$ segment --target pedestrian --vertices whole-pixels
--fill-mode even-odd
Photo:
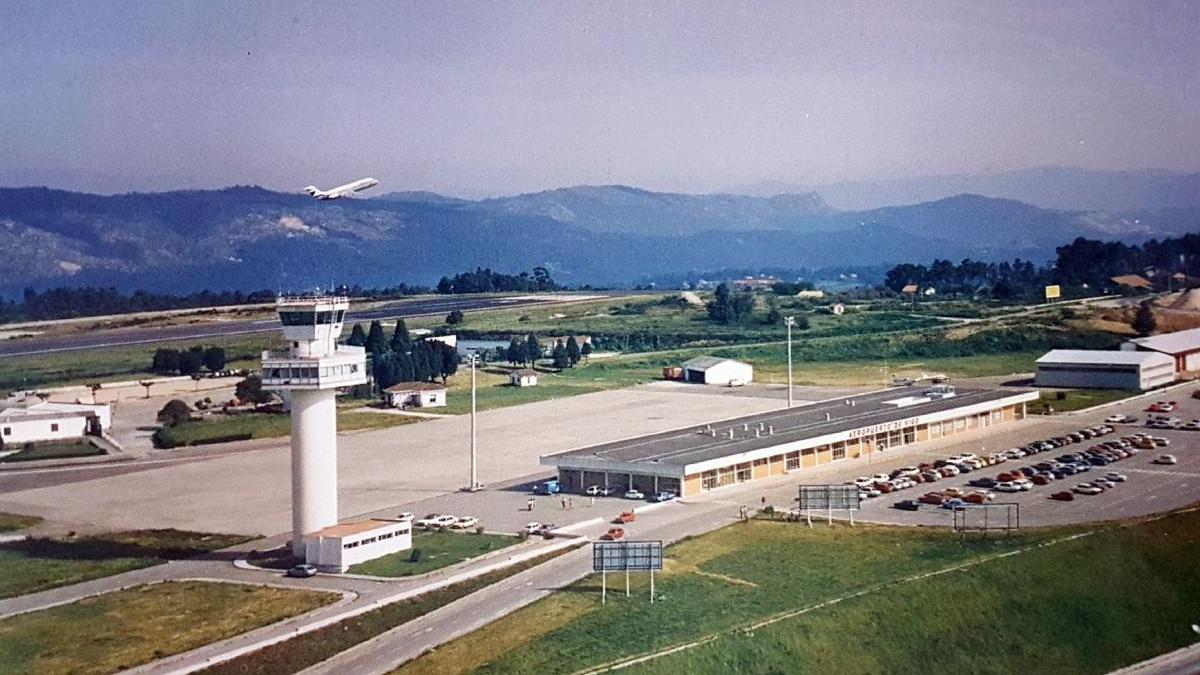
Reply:
[[[762,496],[761,499],[761,503],[764,508],[766,504],[766,500],[765,496]]]
[[[595,501],[595,497],[593,496],[590,497],[590,502],[589,506],[594,506]]]
[[[567,502],[565,497],[561,497],[560,500],[561,507],[564,511],[567,507]]]
[[[573,510],[573,497],[568,497],[568,508],[569,510]]]
[[[529,498],[527,502],[527,509],[530,513],[531,512],[533,511],[534,505],[535,500],[533,498]]]

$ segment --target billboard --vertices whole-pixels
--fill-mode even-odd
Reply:
[[[662,541],[621,541],[613,542],[602,541],[593,543],[593,572],[616,571],[653,571],[662,569]]]
[[[1045,296],[1046,300],[1049,300],[1061,297],[1061,289],[1059,285],[1049,285],[1045,287]]]
[[[800,485],[799,490],[799,507],[800,511],[813,510],[828,510],[832,509],[845,510],[858,510],[860,505],[860,495],[859,488],[855,485],[846,485]]]

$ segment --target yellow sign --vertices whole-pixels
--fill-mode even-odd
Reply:
[[[1048,300],[1061,297],[1061,289],[1059,285],[1050,285],[1045,287],[1045,298]]]

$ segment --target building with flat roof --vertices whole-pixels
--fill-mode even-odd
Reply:
[[[36,400],[0,407],[0,445],[73,439],[89,435],[99,436],[111,426],[111,410],[108,404],[83,404],[61,403]]]
[[[535,370],[529,369],[518,369],[509,372],[509,380],[510,386],[522,387],[537,386],[539,373]]]
[[[412,519],[372,519],[329,526],[304,536],[305,561],[322,571],[340,573],[345,572],[350,566],[396,552],[410,549],[412,545]]]
[[[1055,349],[1036,360],[1035,385],[1047,387],[1082,388],[1098,388],[1144,390],[1169,384],[1175,380],[1174,361],[1166,355],[1153,352]]]
[[[1196,328],[1129,340],[1121,345],[1121,350],[1157,352],[1173,358],[1175,373],[1180,374],[1188,372],[1200,371],[1200,328]]]
[[[565,491],[582,491],[593,485],[608,485],[650,493],[668,490],[684,497],[728,485],[779,475],[846,459],[855,458],[1024,418],[1027,402],[1038,399],[1037,391],[962,389],[936,385],[928,388],[899,387],[847,398],[759,414],[542,456],[542,465],[557,467],[559,483]]]
[[[414,407],[444,407],[447,402],[447,386],[431,382],[402,382],[383,390],[385,399],[388,406],[397,408]]]

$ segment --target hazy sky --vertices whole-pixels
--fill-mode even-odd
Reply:
[[[1105,169],[1150,168],[1197,170],[1200,158],[1200,2],[780,2],[510,2],[401,3],[285,2],[0,2],[0,185],[40,184],[104,192],[252,184],[287,190],[375,175],[386,190],[427,189],[464,194],[516,192],[583,183],[626,183],[654,189],[700,192],[771,179],[801,183],[1060,165]]]

